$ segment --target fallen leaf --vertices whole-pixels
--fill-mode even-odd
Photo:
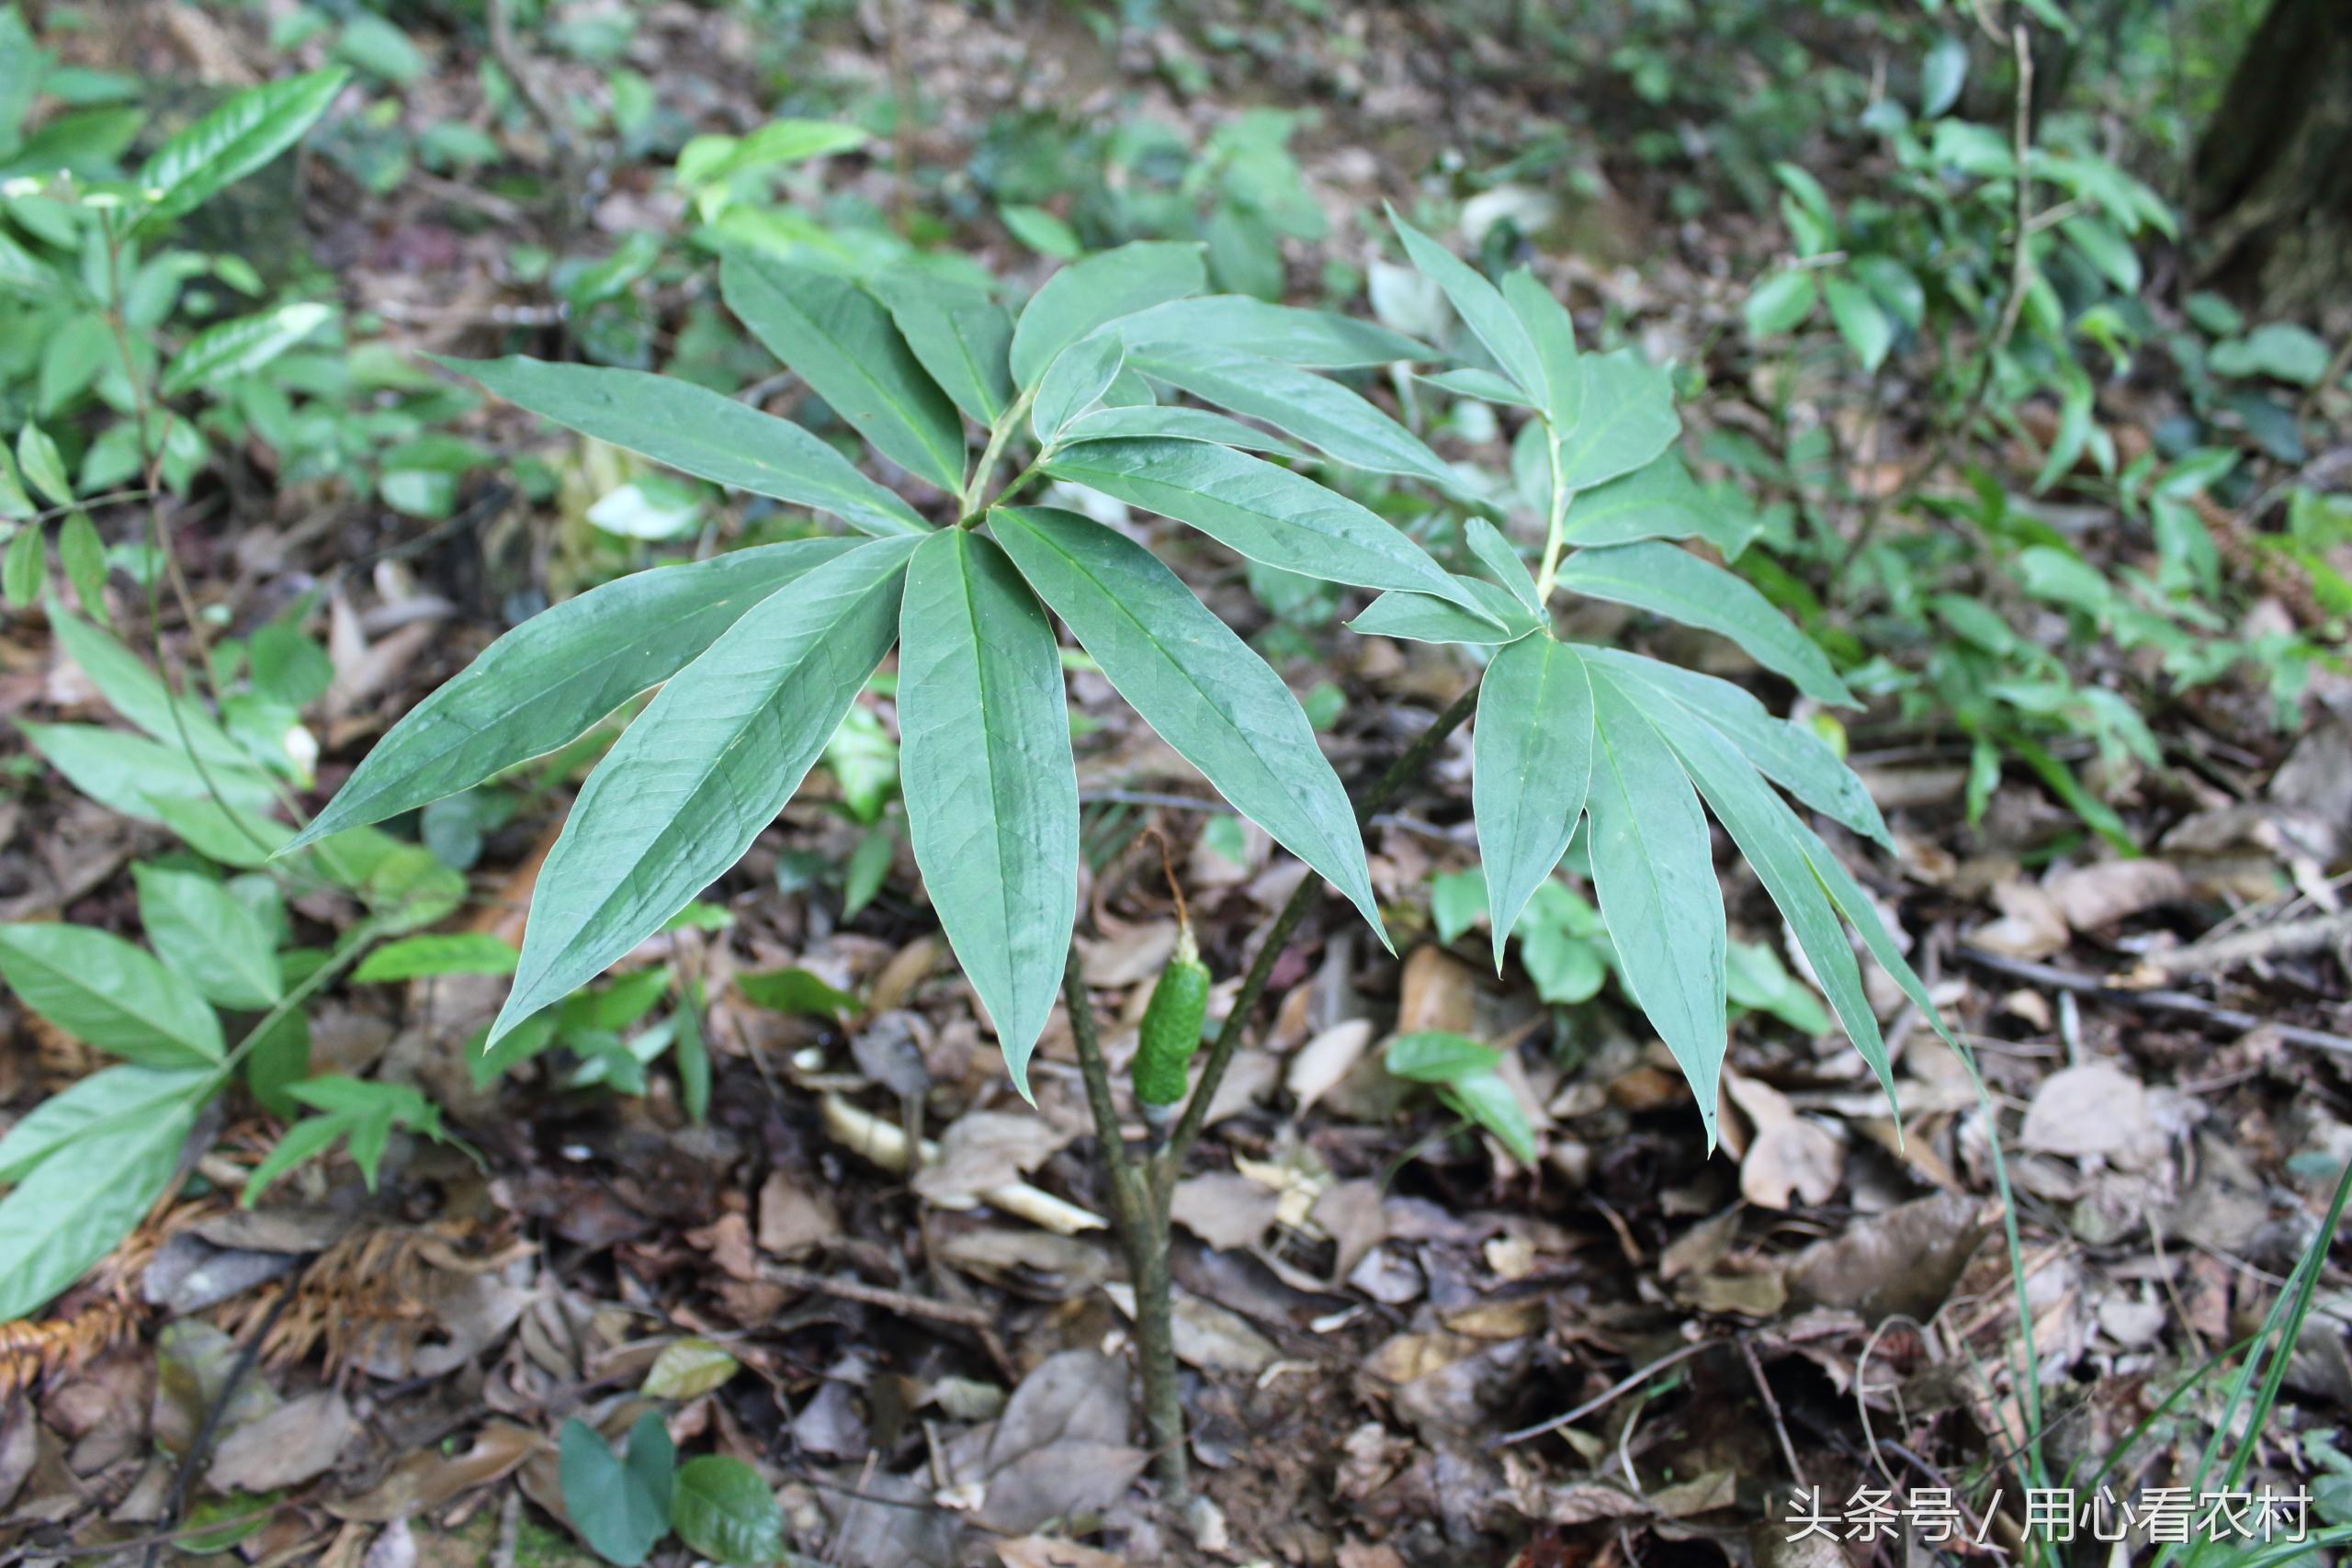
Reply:
[[[1282,1195],[1245,1177],[1229,1172],[1211,1172],[1178,1182],[1171,1196],[1170,1217],[1213,1247],[1224,1250],[1247,1247],[1255,1244],[1275,1220]]]
[[[1067,1540],[1039,1536],[1026,1536],[997,1542],[995,1549],[1003,1568],[1126,1568],[1127,1560]]]
[[[331,1390],[295,1398],[219,1441],[205,1478],[215,1492],[266,1493],[302,1483],[333,1468],[342,1450],[360,1428],[344,1397]]]
[[[1823,1125],[1798,1114],[1787,1098],[1759,1081],[1726,1071],[1724,1084],[1734,1100],[1755,1124],[1755,1134],[1740,1163],[1740,1183],[1743,1196],[1761,1207],[1786,1211],[1795,1197],[1815,1207],[1826,1202],[1836,1194],[1845,1168],[1845,1145]]]
[[[2094,931],[2145,910],[2183,899],[2188,895],[2188,883],[2179,869],[2168,862],[2153,858],[2109,861],[2052,873],[2043,877],[2042,887],[2056,904],[2068,925],[2077,931]]]
[[[910,1185],[926,1199],[944,1207],[973,1207],[980,1201],[980,1194],[1015,1181],[1043,1163],[1069,1140],[1068,1135],[1036,1114],[1025,1112],[970,1111],[960,1118],[941,1135],[939,1157],[916,1171]]]
[[[1962,1193],[1937,1193],[1853,1224],[1842,1235],[1815,1244],[1801,1254],[1788,1274],[1792,1294],[1801,1304],[1852,1309],[1873,1321],[1895,1314],[1926,1320],[1943,1303],[1990,1225],[1979,1199]]]
[[[2096,1061],[2063,1069],[2044,1080],[2031,1101],[2018,1138],[2021,1149],[2070,1156],[2111,1156],[2156,1136],[2143,1085],[2109,1062]]]
[[[1373,1039],[1373,1027],[1367,1020],[1348,1020],[1312,1037],[1291,1057],[1283,1084],[1295,1101],[1296,1112],[1302,1114],[1343,1077],[1364,1055]]]

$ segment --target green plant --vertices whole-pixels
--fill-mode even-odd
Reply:
[[[784,1520],[774,1497],[756,1472],[741,1461],[725,1455],[703,1455],[680,1464],[660,1411],[647,1411],[629,1428],[624,1454],[617,1457],[596,1430],[577,1418],[565,1421],[559,1441],[559,1480],[566,1513],[580,1538],[615,1568],[637,1568],[659,1542],[673,1532],[695,1554],[732,1568],[760,1568],[784,1559]]]
[[[1928,1002],[1855,882],[1772,785],[1876,839],[1885,834],[1865,793],[1824,743],[1731,685],[1617,650],[1558,641],[1546,606],[1558,590],[1617,601],[1725,635],[1817,701],[1849,701],[1824,657],[1742,581],[1668,542],[1716,527],[1715,512],[1670,450],[1679,426],[1666,378],[1628,353],[1579,355],[1566,311],[1522,270],[1497,287],[1398,220],[1406,252],[1453,304],[1484,363],[1431,374],[1446,389],[1529,411],[1515,448],[1518,493],[1537,497],[1532,566],[1508,534],[1514,497],[1490,497],[1330,371],[1429,355],[1417,342],[1343,318],[1210,294],[1196,247],[1138,243],[1073,264],[1045,283],[1016,318],[986,296],[901,270],[860,282],[738,251],[721,264],[730,308],[924,499],[922,510],[799,427],[692,384],[626,371],[512,359],[459,366],[492,390],[569,426],[714,481],[837,515],[867,536],[762,546],[608,582],[523,625],[394,727],[295,845],[420,807],[560,744],[656,682],[662,688],[590,778],[541,874],[514,986],[488,1039],[492,1050],[645,938],[727,869],[791,795],[894,644],[903,805],[932,904],[989,1015],[1016,1088],[1068,973],[1080,833],[1055,615],[1124,697],[1238,808],[1340,890],[1385,939],[1352,808],[1291,691],[1153,555],[1117,529],[1014,497],[1045,477],[1185,523],[1251,560],[1378,595],[1351,626],[1463,647],[1491,668],[1476,698],[1474,802],[1500,948],[1581,823],[1618,969],[1685,1069],[1712,1136],[1727,1021],[1726,938],[1702,795],[1759,871],[1856,1044],[1884,1080],[1886,1058],[1845,930],[1848,922],[1923,1009]],[[1144,1311],[1147,1402],[1171,1495],[1184,1487],[1164,1317],[1166,1197],[1284,935],[1317,893],[1310,880],[1284,913],[1166,1141],[1139,1167],[1125,1148],[1087,1019],[1080,1039]],[[1448,571],[1407,534],[1296,469],[1256,456],[1271,438],[1232,416],[1257,420],[1339,463],[1410,478],[1467,500],[1473,576]],[[1391,791],[1472,711],[1466,696],[1422,739]],[[1162,388],[1186,392],[1226,412],[1162,403]],[[986,432],[975,459],[964,419]]]

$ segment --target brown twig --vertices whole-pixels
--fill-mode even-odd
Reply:
[[[2244,964],[2319,951],[2352,937],[2352,910],[2315,919],[2273,925],[2227,936],[2208,939],[2171,952],[2147,954],[2120,983],[2127,987],[2183,976],[2214,975]]]
[[[1995,974],[2145,1010],[2175,1013],[2195,1017],[2225,1028],[2246,1031],[2267,1026],[2284,1042],[2352,1056],[2352,1037],[2276,1021],[2177,990],[2124,988],[2096,976],[2048,964],[2010,958],[1964,945],[1957,950],[1963,961]]]
[[[1682,1346],[1647,1363],[1592,1398],[1561,1415],[1537,1424],[1500,1435],[1487,1443],[1488,1449],[1506,1447],[1561,1429],[1600,1410],[1664,1371],[1722,1344],[1721,1339],[1708,1338]]]

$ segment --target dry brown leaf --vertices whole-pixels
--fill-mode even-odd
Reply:
[[[2188,884],[2178,868],[2164,860],[2143,858],[2109,861],[2052,873],[2043,878],[2042,886],[2057,905],[2067,923],[2077,931],[2089,931],[2149,909],[2185,898]]]
[[[420,1450],[401,1461],[379,1484],[356,1497],[322,1504],[327,1512],[345,1520],[379,1524],[436,1509],[463,1493],[501,1479],[514,1472],[543,1446],[540,1434],[510,1421],[493,1420],[486,1425],[465,1453],[446,1457],[435,1450]]]
[[[1069,1139],[1068,1135],[1034,1112],[975,1111],[963,1115],[941,1135],[939,1157],[916,1172],[910,1184],[927,1200],[944,1207],[972,1207],[979,1201],[979,1194],[1008,1185],[1045,1162]]]
[[[1243,1176],[1227,1172],[1211,1172],[1179,1182],[1172,1192],[1170,1217],[1214,1248],[1231,1249],[1250,1247],[1274,1224],[1282,1195]]]
[[[1792,1296],[1803,1304],[1851,1309],[1874,1321],[1894,1314],[1926,1320],[1942,1304],[1990,1224],[1980,1199],[1963,1193],[1938,1193],[1851,1224],[1841,1235],[1817,1243],[1800,1255],[1788,1275]]]
[[[2146,1091],[2140,1082],[2109,1062],[2095,1061],[2060,1070],[2043,1081],[2030,1105],[2018,1142],[2024,1150],[2071,1156],[2113,1156],[2161,1136],[2153,1123]]]
[[[1401,971],[1396,1034],[1432,1031],[1468,1034],[1477,1033],[1476,970],[1441,948],[1424,944],[1408,956]]]
[[[1367,1020],[1350,1020],[1311,1037],[1292,1057],[1285,1076],[1285,1087],[1295,1101],[1295,1113],[1303,1114],[1350,1071],[1363,1055],[1373,1038],[1373,1027]]]
[[[1724,1084],[1734,1100],[1755,1124],[1755,1134],[1740,1163],[1740,1183],[1743,1195],[1761,1207],[1782,1211],[1791,1208],[1792,1196],[1815,1206],[1827,1202],[1836,1193],[1844,1172],[1845,1150],[1841,1142],[1825,1127],[1797,1113],[1787,1098],[1761,1082],[1726,1071]]]
[[[1969,942],[1988,951],[2028,961],[2041,960],[2064,949],[2071,936],[2065,914],[2055,897],[2040,886],[2012,878],[1994,886],[1990,897],[2002,916],[1968,932]]]
[[[1126,1568],[1127,1560],[1067,1540],[1039,1536],[1027,1536],[996,1542],[995,1551],[1003,1568]]]
[[[1365,1256],[1386,1238],[1388,1231],[1382,1194],[1377,1183],[1364,1178],[1335,1184],[1319,1195],[1310,1216],[1333,1239],[1336,1254],[1330,1276],[1335,1281],[1348,1278]]]
[[[1113,936],[1081,942],[1081,976],[1087,986],[1108,989],[1131,987],[1157,977],[1175,948],[1178,933],[1177,923],[1172,919],[1141,922]]]
[[[216,1492],[263,1493],[299,1484],[328,1471],[359,1427],[345,1399],[335,1392],[322,1391],[291,1401],[220,1440],[205,1477]]]
[[[773,1170],[761,1188],[758,1199],[757,1245],[762,1252],[787,1259],[806,1255],[835,1241],[841,1234],[841,1220],[829,1195],[811,1190],[794,1180],[785,1169]]]

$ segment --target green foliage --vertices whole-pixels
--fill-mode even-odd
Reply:
[[[1536,1157],[1532,1130],[1516,1095],[1498,1073],[1502,1054],[1494,1048],[1459,1035],[1438,1032],[1400,1034],[1389,1042],[1382,1057],[1387,1071],[1396,1077],[1435,1086],[1442,1101],[1462,1117],[1491,1134],[1520,1160],[1532,1161]]]
[[[772,1493],[751,1467],[727,1455],[704,1455],[680,1464],[659,1410],[639,1416],[628,1434],[625,1455],[616,1455],[594,1428],[576,1418],[566,1421],[559,1440],[559,1481],[566,1512],[575,1531],[593,1551],[617,1568],[637,1568],[672,1531],[693,1553],[731,1568],[756,1568],[784,1560],[784,1521]]]

